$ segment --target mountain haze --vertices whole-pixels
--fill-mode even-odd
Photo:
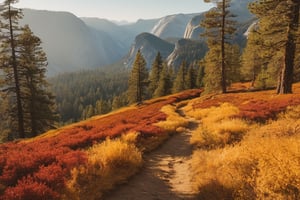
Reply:
[[[151,31],[151,33],[159,37],[164,39],[169,38],[175,37],[176,38],[182,38],[184,35],[185,30],[187,25],[189,22],[196,14],[175,14],[177,15],[172,15],[164,17],[155,25]]]
[[[42,46],[47,55],[49,64],[48,69],[48,76],[52,76],[64,72],[77,71],[81,69],[93,69],[108,66],[115,63],[125,63],[125,67],[130,67],[135,57],[136,50],[141,49],[149,68],[159,50],[163,57],[170,63],[177,65],[182,61],[183,57],[197,59],[198,55],[202,55],[205,46],[203,45],[204,41],[200,36],[204,29],[200,27],[200,22],[204,17],[204,13],[192,14],[176,14],[154,19],[141,19],[134,23],[117,24],[106,19],[92,18],[79,18],[72,14],[67,12],[60,12],[24,9],[24,17],[21,21],[21,25],[28,24],[32,30],[43,42]],[[236,19],[238,22],[238,32],[235,40],[243,46],[246,40],[245,33],[254,20],[247,8],[248,3],[254,0],[232,0],[231,7],[231,12],[237,15]],[[195,54],[197,45],[201,49]],[[188,40],[180,40],[183,38]]]
[[[125,64],[127,67],[131,67],[133,63],[138,50],[140,49],[142,54],[144,57],[147,63],[147,68],[150,68],[152,63],[158,52],[160,52],[163,59],[165,59],[170,55],[174,48],[174,44],[173,44],[161,39],[158,37],[152,34],[148,33],[142,33],[136,37],[134,42],[132,46],[126,59]]]
[[[104,46],[103,41],[96,40],[94,34],[84,22],[71,13],[65,12],[41,11],[35,10],[23,9],[24,17],[21,21],[21,24],[29,24],[34,33],[41,38],[43,48],[47,55],[49,64],[48,71],[49,76],[65,71],[75,71],[84,68],[95,68],[103,64],[107,64],[111,61],[103,47]]]

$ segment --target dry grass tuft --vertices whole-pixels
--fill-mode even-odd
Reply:
[[[300,126],[299,113],[300,106],[288,109],[285,114],[281,114],[279,119],[259,126],[251,126],[251,130],[247,132],[242,141],[236,145],[226,146],[222,148],[207,150],[196,150],[193,155],[192,162],[193,179],[195,188],[199,193],[199,199],[216,199],[215,196],[219,199],[300,199],[300,133],[299,128]],[[214,198],[210,195],[214,193]]]
[[[250,127],[246,121],[239,119],[231,118],[240,112],[235,106],[227,103],[223,103],[220,107],[213,107],[194,111],[190,111],[188,114],[197,119],[201,120],[202,124],[198,128],[198,129],[194,131],[192,136],[190,140],[190,143],[199,147],[204,148],[211,148],[222,147],[227,144],[231,144],[241,140],[244,134],[248,131]]]
[[[131,176],[136,173],[142,164],[142,154],[135,145],[137,134],[131,133],[121,137],[121,138],[114,140],[108,139],[99,145],[95,145],[88,150],[88,162],[86,165],[73,169],[71,173],[72,176],[70,180],[67,184],[68,189],[65,196],[65,199],[76,199],[80,200],[85,199],[99,199],[105,191],[112,189],[116,183],[121,183],[127,180]]]
[[[167,117],[166,121],[161,121],[155,124],[157,126],[163,129],[169,133],[173,133],[182,129],[178,129],[181,127],[187,127],[189,124],[189,120],[186,119],[180,115],[177,111],[177,110],[176,106],[169,105],[165,105],[167,106],[162,107],[161,112],[165,113],[167,116]]]

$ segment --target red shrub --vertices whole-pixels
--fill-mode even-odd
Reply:
[[[37,139],[32,141],[18,142],[0,145],[0,185],[6,187],[4,196],[0,196],[0,199],[31,199],[52,199],[59,198],[58,192],[63,189],[65,180],[70,175],[70,171],[73,167],[84,164],[87,160],[86,153],[81,149],[85,149],[98,142],[103,140],[107,137],[115,137],[132,130],[138,131],[142,133],[142,137],[146,137],[150,135],[162,134],[163,130],[153,125],[156,122],[166,119],[166,115],[159,111],[163,106],[169,104],[194,97],[199,96],[201,90],[189,90],[174,96],[158,99],[133,109],[128,110],[97,119],[96,118],[70,126],[61,129],[58,134],[48,137]]]
[[[59,194],[55,192],[44,184],[42,183],[36,182],[33,178],[29,177],[28,177],[18,181],[18,184],[14,187],[9,187],[5,192],[2,198],[0,199],[7,200],[54,200],[59,199]]]
[[[34,174],[34,179],[38,181],[39,183],[43,183],[49,187],[53,189],[58,190],[62,189],[64,186],[64,179],[65,173],[62,167],[57,163],[54,163],[48,166],[41,166],[39,171],[38,172]]]

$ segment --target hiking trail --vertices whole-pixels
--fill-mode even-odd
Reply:
[[[191,135],[191,131],[196,129],[199,123],[192,119],[186,118],[190,121],[188,129],[181,133],[174,134],[164,143],[159,148],[144,156],[145,164],[139,173],[134,176],[126,183],[117,187],[116,189],[112,191],[103,198],[105,200],[184,200],[190,200],[197,199],[192,187],[192,183],[190,173],[190,163],[193,147],[190,145],[189,140]],[[186,117],[182,110],[177,111],[182,117]]]

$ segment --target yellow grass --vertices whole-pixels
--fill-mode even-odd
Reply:
[[[195,189],[199,194],[199,199],[277,199],[281,200],[290,199],[300,199],[300,132],[299,107],[291,108],[286,114],[282,114],[278,120],[264,125],[250,126],[251,130],[247,132],[243,139],[239,144],[227,146],[221,148],[209,150],[200,149],[195,151],[192,158],[192,164],[193,178]]]
[[[204,148],[212,148],[221,147],[227,144],[231,144],[235,142],[240,141],[245,133],[250,129],[248,123],[241,119],[237,119],[231,118],[239,113],[238,109],[232,105],[228,103],[224,103],[219,107],[213,107],[205,109],[200,109],[193,111],[189,111],[188,114],[193,117],[197,119],[201,120],[201,125],[194,131],[190,140],[190,143],[199,147]]]
[[[72,170],[72,176],[67,185],[68,190],[66,191],[64,199],[70,199],[79,200],[90,199],[88,200],[98,199],[102,196],[104,192],[113,188],[116,183],[121,183],[127,180],[131,176],[136,173],[142,164],[142,154],[135,145],[137,134],[132,133],[115,140],[108,139],[99,145],[95,145],[88,150],[88,161],[87,165],[76,168]]]
[[[180,115],[177,111],[176,113],[177,109],[176,106],[169,105],[165,105],[167,106],[162,107],[161,111],[165,113],[167,116],[167,117],[166,121],[161,121],[155,124],[156,126],[160,127],[166,131],[170,133],[177,132],[175,131],[182,130],[181,127],[187,127],[190,121],[181,116]]]

